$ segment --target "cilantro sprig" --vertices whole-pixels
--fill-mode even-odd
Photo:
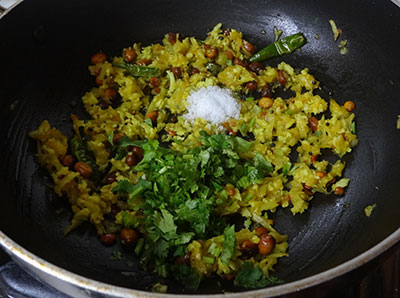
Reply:
[[[183,279],[187,273],[192,288],[198,285],[197,279],[189,269],[181,268],[177,269],[172,265],[175,257],[184,254],[187,250],[188,243],[193,239],[204,239],[224,233],[224,242],[220,258],[226,264],[234,254],[235,240],[234,226],[226,226],[226,221],[215,213],[217,197],[218,193],[229,183],[242,190],[250,185],[257,183],[272,170],[272,165],[260,154],[256,154],[253,159],[244,159],[239,156],[251,149],[252,143],[238,137],[221,134],[211,135],[201,131],[202,146],[194,148],[183,154],[160,146],[157,140],[141,141],[132,141],[122,138],[115,150],[123,150],[130,145],[140,145],[143,150],[143,159],[133,170],[145,173],[134,186],[127,180],[120,180],[113,190],[128,195],[128,206],[135,211],[139,210],[144,216],[139,219],[146,230],[145,244],[141,254],[141,263],[146,267],[153,268],[155,272],[161,276],[166,277],[169,272],[174,272],[177,279]]]
[[[258,266],[254,266],[254,264],[247,261],[243,263],[243,264],[241,269],[236,276],[234,283],[237,286],[242,287],[248,289],[253,289],[265,287],[269,285],[279,284],[283,282],[283,281],[275,277],[267,277]]]

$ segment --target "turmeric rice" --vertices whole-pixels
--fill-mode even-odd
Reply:
[[[106,245],[113,245],[118,235],[125,244],[134,244],[134,250],[146,268],[163,277],[172,274],[186,286],[195,290],[201,280],[214,274],[233,281],[238,287],[253,288],[268,285],[277,260],[288,255],[288,237],[274,229],[271,215],[279,208],[289,208],[294,215],[305,212],[315,194],[343,193],[350,180],[342,177],[346,162],[339,159],[333,164],[324,159],[323,150],[330,150],[340,158],[351,151],[357,143],[352,110],[332,99],[326,100],[313,93],[320,88],[320,84],[307,68],[298,70],[283,61],[275,67],[247,62],[253,53],[248,41],[244,40],[241,32],[231,29],[224,29],[218,23],[203,41],[192,37],[181,38],[179,34],[166,34],[160,43],[144,46],[138,43],[124,49],[121,56],[108,59],[102,52],[93,56],[90,74],[96,77],[97,85],[83,96],[82,101],[90,117],[85,120],[71,114],[75,135],[69,139],[45,120],[30,136],[38,142],[37,158],[40,164],[48,169],[53,181],[55,194],[68,197],[73,214],[71,225],[66,227],[65,234],[70,233],[83,222],[88,221],[94,225],[101,240]],[[211,87],[227,90],[238,104],[240,111],[238,117],[227,117],[222,125],[200,118],[187,119],[188,96]],[[246,281],[243,270],[257,270],[257,281]],[[292,90],[293,96],[282,98],[276,95],[279,89]],[[240,224],[231,222],[232,215],[238,215],[243,220]]]

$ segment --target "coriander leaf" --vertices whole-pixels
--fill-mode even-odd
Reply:
[[[208,150],[204,150],[199,153],[199,157],[201,160],[201,167],[203,167],[209,162],[210,158],[210,152]]]
[[[152,122],[150,118],[146,118],[144,121],[145,123],[151,127],[153,127],[153,126]]]
[[[177,228],[174,222],[174,218],[166,209],[162,209],[160,213],[156,211],[153,220],[155,225],[165,234],[169,234],[171,235],[176,234],[176,230]]]
[[[157,140],[146,141],[140,144],[143,151],[143,160],[133,169],[144,173],[145,179],[141,178],[135,186],[125,182],[117,188],[131,195],[128,201],[130,209],[135,210],[140,207],[147,234],[145,247],[140,252],[143,265],[152,267],[159,274],[164,275],[171,267],[165,266],[169,257],[177,253],[181,255],[187,248],[187,243],[194,239],[200,239],[211,238],[224,233],[224,244],[220,247],[213,249],[212,253],[219,257],[226,265],[233,256],[235,249],[235,233],[234,226],[227,228],[226,219],[216,215],[213,207],[225,185],[229,183],[242,188],[246,187],[264,177],[273,166],[261,155],[249,160],[240,159],[238,152],[249,150],[252,144],[245,140],[222,134],[209,136],[206,132],[201,133],[202,146],[191,149],[181,154],[169,148],[160,147]],[[125,145],[131,145],[133,141],[122,139]],[[191,277],[195,281],[200,279],[196,275]],[[135,199],[140,194],[140,200]]]
[[[202,138],[203,142],[203,146],[204,145],[211,148],[215,150],[221,150],[228,149],[232,150],[234,148],[234,144],[231,136],[230,136],[223,134],[218,134],[209,136]]]
[[[248,176],[244,176],[242,177],[238,180],[236,184],[237,186],[238,187],[242,189],[247,188],[251,184]]]
[[[318,131],[313,134],[316,136],[320,136],[322,133],[322,131]]]
[[[215,258],[206,256],[203,256],[201,260],[203,263],[208,264],[212,264],[210,265],[214,264],[215,260]]]
[[[290,170],[290,171],[288,172],[292,174],[298,167],[298,165],[294,165]]]
[[[252,223],[253,222],[249,219],[247,219],[244,221],[244,225],[246,229],[250,229],[249,228]]]
[[[167,241],[161,238],[155,243],[154,244],[154,251],[156,255],[156,256],[163,259],[167,257],[169,249],[169,245]]]
[[[125,148],[129,146],[137,146],[141,147],[147,141],[139,140],[133,140],[126,136],[123,136],[118,142],[118,146],[121,147]]]
[[[128,211],[123,211],[122,216],[122,223],[124,227],[131,228],[136,228],[138,225],[138,220],[136,216]]]
[[[273,170],[273,168],[272,164],[263,157],[264,156],[257,152],[253,160],[254,164],[254,166],[258,168],[259,170],[265,174]]]
[[[235,147],[236,148],[238,152],[246,153],[247,152],[251,149],[252,143],[244,139],[239,137],[235,137],[234,139]]]
[[[130,197],[130,199],[128,200],[128,204],[130,202],[136,197],[140,195],[145,191],[152,188],[152,183],[149,181],[142,178],[140,179],[139,179],[138,183],[131,188]]]
[[[221,167],[217,167],[215,170],[214,175],[216,177],[221,177],[223,176],[225,172],[223,168],[224,167],[219,166]]]
[[[286,176],[289,174],[290,170],[292,164],[289,162],[288,162],[284,164],[282,168],[282,173]]]
[[[158,230],[156,230],[155,226],[150,226],[152,227],[148,227],[146,231],[147,233],[146,238],[145,238],[148,243],[153,243],[159,240],[160,238],[160,234]]]
[[[131,183],[127,180],[120,180],[119,182],[118,180],[118,185],[113,188],[112,191],[114,192],[116,191],[128,194],[132,193],[134,189],[134,186],[130,184]]]
[[[156,151],[159,147],[159,142],[156,140],[150,140],[146,142],[144,142],[142,147],[145,152],[149,152]]]
[[[118,148],[115,154],[114,159],[116,160],[120,160],[124,158],[127,154],[128,153],[126,149],[120,148]]]
[[[187,252],[187,245],[182,245],[178,246],[173,255],[175,257],[180,256],[184,256]]]
[[[206,200],[195,199],[191,200],[188,200],[177,209],[176,212],[180,220],[183,220],[190,224],[196,234],[200,234],[201,235],[205,233],[206,228],[207,224],[208,226],[211,209],[212,200]]]
[[[354,135],[356,132],[356,123],[353,121],[351,124],[351,131]],[[398,127],[396,128],[400,129],[399,126],[399,123],[398,125]],[[398,119],[398,123],[400,122],[399,121]],[[400,120],[400,117],[399,118]]]
[[[154,271],[160,276],[165,278],[166,276],[167,278],[167,267],[165,263],[160,261],[161,260],[156,259],[155,264],[155,266]]]
[[[213,242],[208,249],[208,251],[212,256],[217,257],[219,256],[221,252],[221,248],[219,248],[215,242]]]
[[[258,266],[254,266],[254,264],[250,262],[244,262],[241,269],[236,276],[235,280],[234,281],[235,286],[240,286],[249,289],[259,288],[264,287],[267,285],[267,281],[266,277]]]
[[[246,261],[243,264],[241,269],[236,276],[234,282],[235,286],[239,286],[248,289],[252,289],[266,287],[264,286],[281,283],[284,281],[278,279],[274,277],[269,277],[265,276],[259,267],[250,262]]]
[[[159,155],[161,155],[161,152],[159,152],[159,144],[157,140],[151,140],[142,144],[143,154],[143,158],[139,164],[135,166],[134,170],[139,171],[143,171],[148,170],[154,168],[155,164],[154,163],[155,160],[159,159]]]
[[[140,238],[138,241],[134,250],[134,253],[137,255],[139,255],[141,251],[144,246],[145,241],[144,238]]]
[[[210,136],[206,131],[202,130],[199,132],[200,136],[200,137],[205,138],[206,138]]]
[[[224,162],[224,168],[231,169],[235,168],[238,164],[237,160],[238,158],[238,157],[234,151],[234,155],[230,155],[230,158],[225,159],[223,160]]]
[[[114,132],[110,133],[107,137],[107,139],[112,146],[114,145],[113,138],[114,140]]]
[[[232,159],[239,159],[238,153],[234,151],[234,150],[230,148],[227,148],[222,150],[222,154],[227,156],[228,157]]]
[[[201,277],[197,275],[195,271],[192,267],[184,265],[174,265],[173,267],[173,271],[175,278],[183,284],[185,288],[193,290],[197,290],[199,286],[201,279]]]
[[[255,167],[256,166],[247,165],[247,171],[248,171],[247,175],[249,179],[249,184],[250,182],[254,182],[258,179],[263,177],[263,171],[260,171],[259,168]]]
[[[233,225],[224,229],[224,242],[223,244],[221,257],[220,257],[222,262],[227,265],[230,259],[234,254],[235,244],[235,225]]]
[[[255,123],[257,118],[255,117],[253,117],[250,121],[249,126],[250,128],[254,126]]]
[[[185,233],[178,235],[177,239],[174,242],[175,245],[180,245],[188,243],[192,238],[194,234],[195,233],[188,232],[190,233]]]
[[[242,124],[239,130],[242,135],[245,136],[247,134],[248,130],[248,125],[246,124]]]

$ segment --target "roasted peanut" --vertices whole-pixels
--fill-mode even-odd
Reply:
[[[256,228],[255,231],[257,236],[261,237],[263,235],[268,233],[267,229],[265,227],[261,226],[260,226]]]
[[[355,106],[355,103],[352,101],[346,101],[344,104],[344,108],[348,111],[350,112],[354,110]]]
[[[150,119],[153,123],[154,122],[157,120],[158,116],[158,112],[154,110],[155,111],[152,111],[148,113],[147,113],[145,117]]]
[[[315,132],[318,130],[318,119],[314,117],[310,117],[308,120],[308,124],[312,131]]]
[[[63,166],[68,167],[72,167],[72,166],[74,162],[74,157],[71,155],[66,155],[62,158],[61,162]]]
[[[273,106],[273,102],[274,103],[272,99],[268,97],[263,97],[259,100],[258,105],[262,108],[267,109]]]
[[[128,47],[130,48],[125,49],[124,53],[124,57],[125,61],[129,62],[133,62],[136,58],[137,56],[135,51],[132,47]]]
[[[108,246],[109,246],[113,245],[116,241],[116,235],[112,233],[107,233],[109,234],[105,234],[101,236],[100,240],[103,245]]]
[[[336,187],[334,191],[335,194],[339,195],[343,195],[344,193],[344,188],[340,187]]]
[[[176,43],[177,37],[176,33],[168,33],[168,40],[172,45]]]
[[[90,178],[93,172],[92,168],[87,164],[83,162],[79,161],[80,162],[75,163],[74,167],[75,171],[79,173],[82,177],[86,178]]]
[[[136,230],[127,228],[123,228],[120,233],[121,242],[125,245],[130,245],[137,242],[139,236]]]
[[[258,253],[258,249],[257,244],[254,243],[250,240],[244,240],[240,245],[240,249],[243,254],[243,255],[248,256],[253,256],[257,254]]]
[[[104,90],[104,97],[107,99],[112,101],[113,100],[117,97],[117,91],[115,89],[111,88],[108,88]]]
[[[249,54],[253,55],[256,51],[256,49],[254,45],[249,42],[245,42],[247,41],[243,42],[243,47]]]
[[[285,86],[287,82],[286,74],[284,70],[279,70],[278,73],[278,82],[281,84],[279,85]]]
[[[273,250],[275,246],[275,240],[272,236],[265,234],[260,237],[260,241],[258,245],[259,253],[263,255],[267,255],[270,254]]]
[[[213,59],[217,56],[218,52],[218,49],[213,47],[209,47],[211,48],[207,48],[205,53],[206,57],[211,58],[209,59]]]
[[[256,81],[251,81],[246,83],[246,88],[249,90],[253,90],[257,89],[258,85]]]
[[[138,164],[139,163],[139,159],[136,155],[130,154],[129,153],[126,157],[125,161],[128,166],[132,167]]]
[[[93,54],[91,58],[91,63],[95,65],[100,63],[104,63],[106,60],[106,54],[102,52],[98,52],[98,53]]]

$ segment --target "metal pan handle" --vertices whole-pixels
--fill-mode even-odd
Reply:
[[[23,1],[24,0],[0,0],[0,19],[4,16],[15,7]]]
[[[400,0],[391,0],[393,3],[400,7]]]

